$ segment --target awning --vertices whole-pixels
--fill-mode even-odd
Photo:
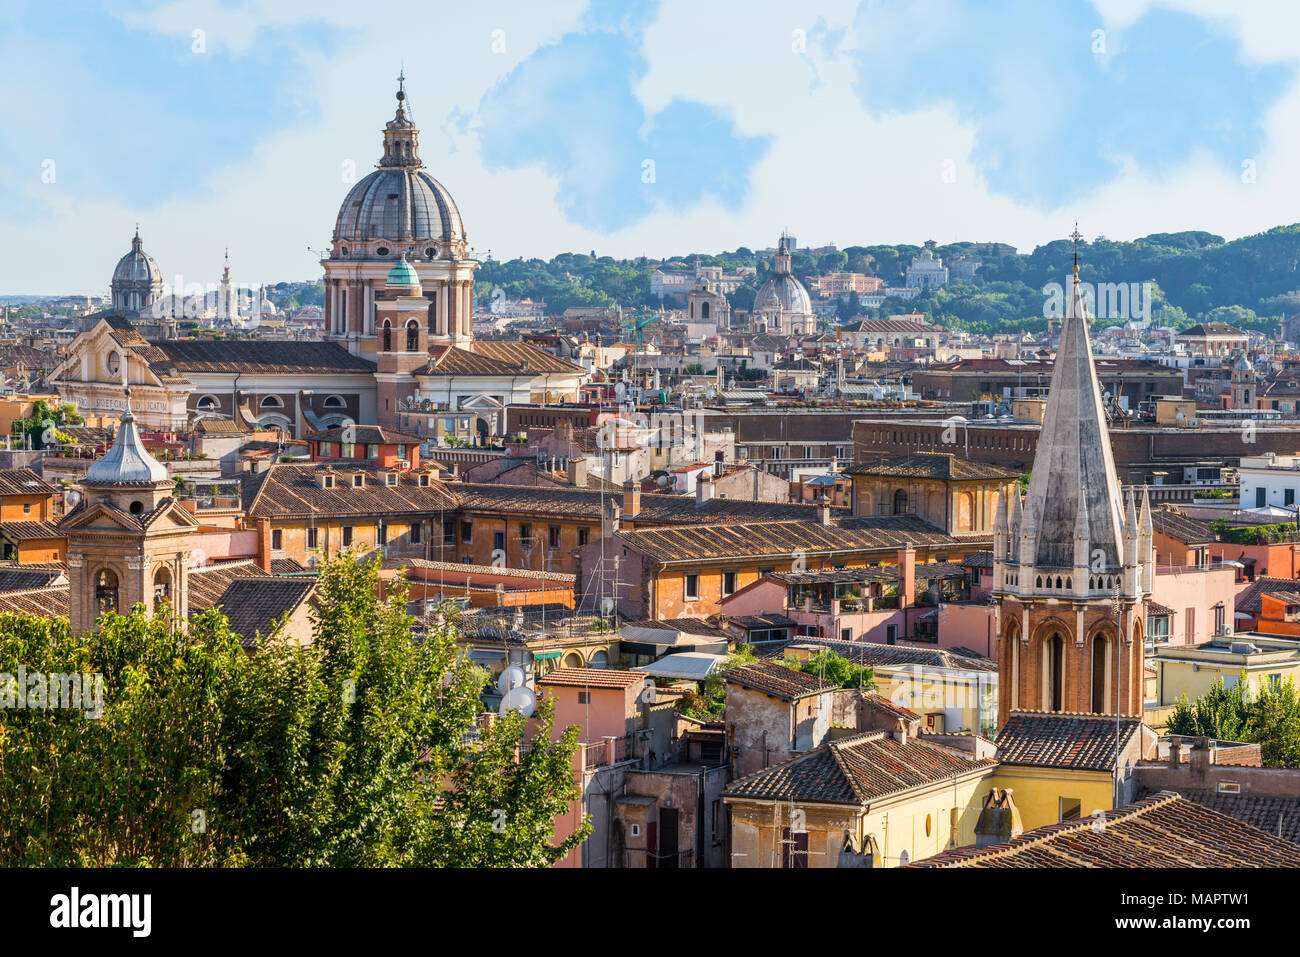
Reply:
[[[701,653],[674,653],[666,656],[651,664],[632,668],[631,670],[654,676],[684,680],[702,681],[717,670],[726,659],[724,655]]]

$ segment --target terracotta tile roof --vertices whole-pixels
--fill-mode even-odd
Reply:
[[[295,374],[374,373],[375,364],[352,354],[334,342],[233,340],[216,340],[169,340],[158,344],[168,371],[177,371],[183,374],[243,372],[250,374]]]
[[[54,494],[59,490],[42,480],[33,470],[26,468],[0,469],[0,495],[37,495]]]
[[[315,591],[316,579],[312,577],[282,577],[261,576],[236,578],[230,581],[214,604],[228,617],[231,631],[241,636],[246,647],[255,647],[259,636],[269,634],[273,624],[302,605]]]
[[[1300,797],[1265,795],[1250,793],[1219,793],[1215,791],[1179,788],[1177,792],[1185,798],[1294,844],[1300,844]]]
[[[1007,480],[1019,478],[1022,473],[991,464],[960,458],[951,453],[919,453],[875,463],[861,463],[845,469],[846,473],[856,475],[937,479],[958,481],[969,480]]]
[[[409,568],[452,572],[460,575],[517,578],[526,580],[545,581],[572,585],[576,579],[576,575],[525,568],[488,566],[450,562],[443,562],[414,558],[404,560],[404,564]],[[430,579],[408,576],[413,581],[426,581]]]
[[[469,510],[528,512],[583,517],[600,522],[603,504],[607,511],[611,502],[622,503],[622,497],[586,489],[478,483],[458,483],[451,487],[459,497],[462,507]],[[643,494],[640,499],[640,510],[635,516],[623,515],[624,519],[633,519],[637,525],[696,524],[724,518],[770,521],[797,519],[812,520],[817,515],[816,505],[754,502],[735,499],[716,499],[697,504],[694,497],[686,496]]]
[[[863,664],[875,667],[919,666],[974,671],[997,672],[997,663],[988,658],[959,654],[950,649],[931,649],[888,645],[871,642],[846,642],[803,637],[798,637],[789,641],[756,645],[757,653],[764,658],[784,656],[786,648],[797,646],[812,649],[826,648],[856,664]]]
[[[1203,544],[1217,541],[1217,536],[1208,523],[1185,515],[1171,507],[1161,507],[1152,510],[1152,523],[1155,531],[1187,544]]]
[[[997,737],[998,758],[1003,764],[1061,768],[1077,770],[1114,770],[1116,749],[1116,720],[1114,716],[1062,712],[1058,713],[1023,711],[1013,711]],[[1120,720],[1121,750],[1127,746],[1142,725],[1141,718],[1125,717]]]
[[[314,442],[341,442],[346,441],[360,445],[371,444],[402,444],[419,446],[424,440],[419,436],[390,429],[375,425],[353,425],[332,428],[312,433],[307,436],[308,440]]]
[[[807,754],[739,779],[727,787],[723,794],[729,797],[776,801],[802,801],[859,806],[965,773],[989,770],[997,765],[992,759],[979,759],[911,737],[901,744],[891,736],[879,731],[828,743]]]
[[[905,545],[932,546],[958,544],[958,540],[920,518],[913,516],[884,516],[880,517],[835,520],[827,527],[816,521],[770,521],[740,524],[721,523],[644,529],[618,533],[617,537],[625,544],[659,562],[714,560],[739,560],[747,558],[786,557],[800,551],[809,557],[884,549],[896,549]]]
[[[63,568],[20,565],[0,566],[0,593],[6,592],[23,591],[47,586],[65,574]]]
[[[388,487],[374,463],[357,461],[345,463],[275,464],[262,473],[241,475],[242,501],[249,518],[309,518],[313,516],[421,516],[456,508],[459,500],[444,483],[434,480],[427,487],[419,484],[419,472],[401,472],[396,485]],[[316,475],[323,471],[334,471],[337,476],[334,489],[326,489],[319,486]],[[352,487],[349,475],[355,472],[367,473],[364,487]]]
[[[1265,594],[1289,603],[1300,603],[1300,581],[1288,579],[1262,577],[1257,579],[1238,594],[1235,601],[1235,610],[1254,616],[1258,615],[1261,610],[1260,594]]]
[[[190,569],[187,577],[189,610],[192,615],[207,609],[218,603],[229,584],[237,578],[260,577],[270,577],[268,573],[262,570],[251,560],[242,559],[233,561],[216,563]]]
[[[10,541],[25,541],[59,539],[65,536],[54,523],[39,521],[9,521],[0,524],[0,536]]]
[[[243,430],[238,423],[230,419],[204,418],[197,421],[194,426],[196,432],[209,435],[218,434],[243,434]]]
[[[1133,868],[1182,867],[1300,867],[1300,846],[1167,790],[1153,796],[1105,814],[1104,823],[1088,818],[1049,825],[1025,832],[1008,843],[982,849],[967,847],[949,850],[912,865],[918,867],[1075,867]]]
[[[898,718],[910,721],[920,721],[922,716],[900,704],[892,702],[886,697],[873,692],[865,696],[877,710],[883,711]]]
[[[647,675],[637,672],[608,669],[561,667],[552,671],[540,678],[536,679],[535,684],[571,687],[613,689],[625,689],[637,686],[649,680]]]
[[[30,614],[44,618],[61,617],[67,618],[70,613],[69,586],[65,584],[0,594],[0,613],[11,612]]]
[[[553,373],[580,374],[585,372],[584,368],[530,343],[508,340],[485,340],[476,341],[473,347],[475,353],[509,365],[517,370],[527,363],[529,371],[539,374]]]
[[[775,662],[766,662],[729,669],[722,674],[725,680],[787,701],[791,701],[837,689],[835,684]]]
[[[992,570],[994,557],[992,551],[980,551],[968,555],[961,561],[961,565],[968,568],[988,569]]]

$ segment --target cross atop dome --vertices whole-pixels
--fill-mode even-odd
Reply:
[[[1075,228],[1069,238],[1073,240],[1074,245],[1072,273],[1076,276],[1076,282],[1079,271],[1079,264],[1078,251],[1079,243],[1083,237],[1078,228],[1078,223],[1076,219]]]

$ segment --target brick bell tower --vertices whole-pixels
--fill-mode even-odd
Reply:
[[[378,413],[378,424],[395,428],[399,406],[416,393],[417,383],[412,373],[429,364],[428,302],[423,296],[421,283],[415,270],[404,255],[393,265],[382,288],[376,292],[377,365],[376,370]]]
[[[84,495],[59,524],[67,536],[70,595],[70,624],[73,634],[89,633],[100,616],[113,610],[126,616],[137,603],[153,614],[167,608],[183,622],[188,614],[187,578],[190,555],[189,536],[198,526],[196,519],[171,496],[175,485],[164,467],[145,449],[129,406],[129,388],[126,411],[122,415],[115,441],[107,453],[90,467],[82,484]]]
[[[1018,489],[999,497],[994,533],[994,581],[999,649],[999,729],[1013,710],[1116,714],[1141,716],[1143,708],[1144,630],[1154,571],[1151,509],[1145,491],[1139,508],[1135,492],[1124,497],[1118,480],[1089,339],[1087,315],[1079,283],[1077,256],[1029,489],[1023,500]]]

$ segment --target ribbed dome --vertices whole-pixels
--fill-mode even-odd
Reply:
[[[97,485],[151,483],[169,481],[167,469],[153,457],[143,445],[132,414],[128,409],[121,417],[120,426],[112,446],[105,455],[90,466],[86,474],[86,482]]]
[[[773,274],[762,286],[755,298],[753,308],[754,314],[771,314],[808,315],[812,313],[811,300],[803,284],[792,275]]]
[[[141,240],[138,231],[132,241],[131,251],[121,258],[115,268],[112,279],[113,283],[132,282],[162,283],[161,271],[152,257],[143,251]]]
[[[339,212],[334,233],[335,241],[360,242],[383,239],[418,244],[435,240],[445,244],[464,242],[464,230],[459,211],[449,192],[423,168],[404,166],[378,169],[358,182],[347,195]]]

